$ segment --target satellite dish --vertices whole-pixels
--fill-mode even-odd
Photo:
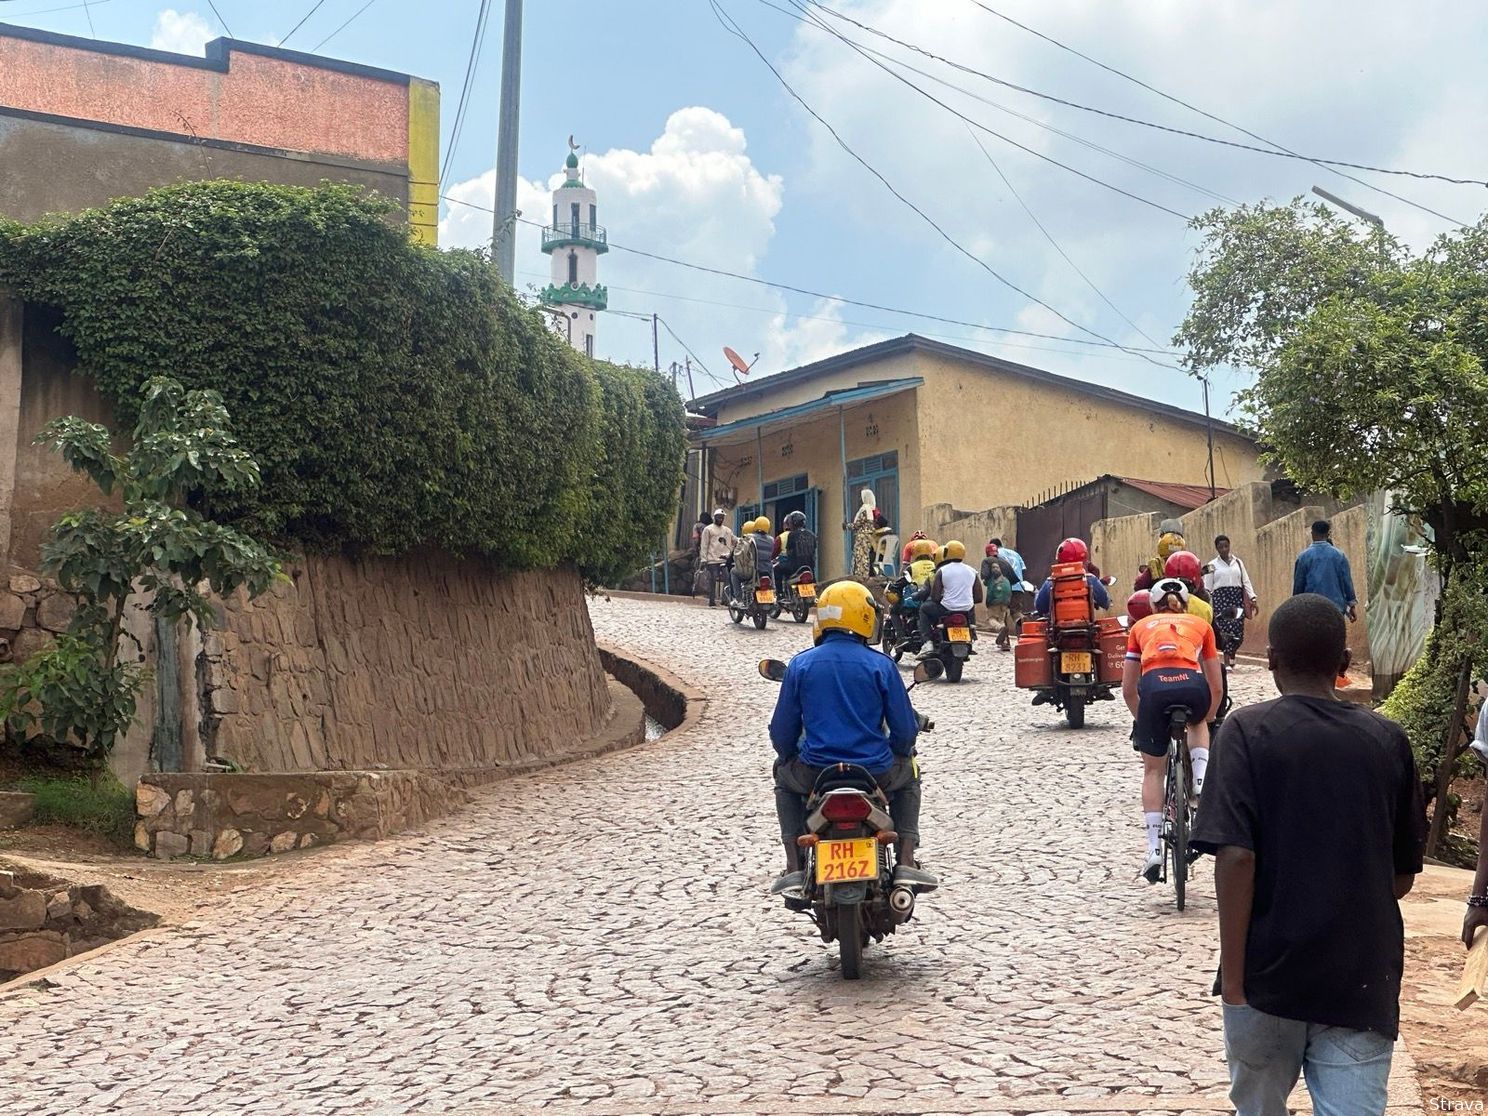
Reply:
[[[747,377],[752,367],[752,362],[746,362],[732,347],[724,346],[723,353],[738,375]],[[755,354],[755,361],[758,361],[758,354]]]

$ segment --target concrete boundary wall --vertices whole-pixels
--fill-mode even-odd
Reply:
[[[1363,665],[1370,659],[1364,608],[1367,594],[1366,510],[1360,505],[1340,510],[1337,501],[1321,500],[1300,504],[1276,499],[1269,484],[1257,483],[1239,487],[1223,497],[1180,517],[1189,546],[1206,562],[1214,555],[1213,539],[1219,534],[1229,535],[1234,553],[1244,562],[1255,587],[1260,609],[1257,619],[1247,624],[1245,651],[1258,654],[1266,648],[1266,628],[1274,608],[1291,595],[1293,565],[1298,554],[1310,543],[1310,523],[1322,517],[1332,521],[1334,541],[1349,559],[1359,600],[1359,620],[1349,628],[1349,645],[1356,663]],[[1130,595],[1138,567],[1154,555],[1160,516],[1152,514],[1106,519],[1093,525],[1091,539],[1092,561],[1118,580],[1111,592],[1118,606]]]

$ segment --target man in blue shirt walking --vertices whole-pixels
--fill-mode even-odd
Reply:
[[[1314,593],[1327,598],[1352,622],[1357,620],[1357,600],[1348,559],[1331,541],[1331,524],[1325,520],[1317,520],[1311,526],[1312,544],[1300,553],[1294,565],[1293,596],[1305,593]]]
[[[822,770],[838,763],[853,763],[868,770],[890,798],[890,810],[898,837],[895,882],[935,886],[936,877],[916,867],[921,791],[914,751],[918,728],[916,716],[894,662],[869,646],[881,623],[881,610],[871,593],[858,582],[839,582],[825,589],[818,599],[813,648],[794,657],[788,665],[769,731],[778,758],[774,766],[776,805],[787,868],[771,887],[772,894],[797,895],[805,882],[796,840],[805,830],[805,800]]]

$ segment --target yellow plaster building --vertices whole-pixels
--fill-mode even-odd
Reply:
[[[803,509],[820,540],[819,576],[845,573],[845,518],[858,507],[860,489],[869,488],[900,539],[925,526],[925,507],[942,502],[964,509],[1033,504],[1042,492],[1109,473],[1207,485],[1209,421],[1201,414],[909,334],[696,399],[691,409],[717,424],[693,431],[690,470],[701,482],[691,485],[693,518],[720,505],[730,510],[733,523],[763,511],[777,525],[788,511]],[[1224,490],[1264,478],[1256,444],[1231,425],[1213,421],[1215,484]],[[963,540],[977,554],[986,540]],[[1154,379],[1179,373],[1154,369]]]

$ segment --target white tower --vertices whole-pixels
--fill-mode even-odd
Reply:
[[[597,258],[608,251],[606,230],[597,223],[596,193],[581,181],[576,146],[570,137],[570,152],[566,160],[566,179],[553,194],[552,224],[542,231],[542,251],[551,256],[551,282],[541,293],[542,302],[554,317],[556,329],[575,349],[592,358],[595,354],[596,316],[607,307],[607,289],[597,282]]]

